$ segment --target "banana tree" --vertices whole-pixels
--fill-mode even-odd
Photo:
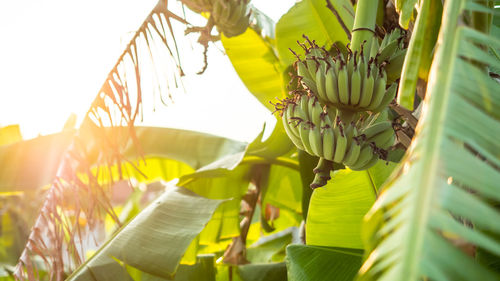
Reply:
[[[164,26],[172,32],[171,18],[188,25],[188,20],[177,16],[161,0],[137,32],[105,82],[82,127],[74,137],[65,138],[65,146],[47,169],[27,178],[14,177],[20,169],[0,174],[3,191],[22,186],[34,188],[53,183],[16,269],[17,279],[122,280],[369,280],[498,280],[498,201],[499,161],[497,141],[500,100],[497,71],[500,67],[497,12],[494,1],[450,0],[444,1],[416,0],[383,1],[359,0],[355,6],[348,0],[304,0],[295,4],[276,24],[245,0],[181,0],[190,9],[207,17],[206,27],[188,26],[187,32],[199,32],[202,46],[220,39],[233,66],[251,93],[272,111],[280,112],[273,134],[265,141],[261,135],[250,145],[195,133],[133,127],[141,101],[141,48],[159,41],[173,57],[174,81],[184,74],[170,46],[176,46],[175,37],[168,37]],[[138,202],[148,194],[138,188],[123,209],[110,201],[109,186],[118,180],[147,183],[158,179],[179,181],[160,184],[160,191],[146,208]],[[100,248],[87,259],[74,243],[90,232],[76,223],[81,216],[89,220],[84,226],[97,225],[100,217],[117,222]],[[24,144],[4,147],[7,162]],[[160,90],[169,88],[172,83],[157,82]],[[135,95],[125,86],[134,80]],[[63,258],[64,251],[73,255],[73,259]],[[221,34],[212,35],[214,26]],[[326,144],[334,138],[334,147]],[[125,120],[126,127],[116,126]]]

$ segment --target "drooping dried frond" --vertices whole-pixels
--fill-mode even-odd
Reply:
[[[47,192],[46,198],[39,215],[32,229],[25,248],[16,267],[15,276],[17,280],[38,280],[40,267],[47,271],[50,280],[63,280],[67,271],[82,263],[85,253],[84,242],[101,223],[103,218],[108,215],[119,223],[108,196],[108,192],[113,181],[113,173],[92,169],[97,166],[110,171],[112,166],[118,167],[118,176],[123,177],[119,167],[125,160],[122,155],[123,149],[131,144],[136,144],[138,155],[141,155],[135,136],[134,124],[141,112],[142,94],[145,91],[160,95],[163,104],[172,99],[173,84],[177,89],[182,75],[177,45],[172,28],[172,19],[187,25],[185,20],[168,10],[168,1],[160,0],[140,26],[111,70],[91,106],[79,130],[61,161],[56,177]],[[124,137],[122,126],[128,126]],[[109,178],[103,180],[102,174],[106,174]]]
[[[184,19],[174,14],[167,9],[167,1],[160,0],[136,32],[114,66],[109,73],[89,111],[89,115],[98,125],[114,125],[113,121],[124,122],[128,124],[133,124],[139,113],[143,90],[151,91],[155,94],[159,94],[162,102],[166,103],[165,95],[172,99],[171,84],[178,88],[179,78],[184,75],[180,64],[180,60],[171,20],[174,19],[184,24],[188,24]],[[108,124],[103,123],[102,118],[108,118]],[[136,93],[135,97],[129,94]],[[173,42],[173,48],[169,45]]]

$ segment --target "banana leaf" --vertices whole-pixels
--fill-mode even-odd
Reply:
[[[417,0],[394,0],[395,7],[397,12],[400,14],[399,21],[400,26],[404,28],[404,29],[408,29],[409,23],[412,17],[413,12],[414,8],[417,3]]]
[[[311,198],[306,225],[306,243],[310,245],[336,247],[362,249],[363,245],[360,234],[363,217],[375,201],[380,187],[389,176],[395,167],[395,163],[388,163],[380,160],[377,164],[368,170],[362,171],[354,171],[346,169],[336,171],[327,185],[323,187],[315,189]]]
[[[288,276],[288,281],[325,281],[329,280],[344,281],[351,281],[355,276],[361,265],[363,251],[352,249],[322,247],[303,245],[291,245],[287,247],[287,256],[286,260]]]
[[[264,263],[280,261],[281,253],[284,253],[286,246],[292,242],[294,234],[297,234],[298,228],[290,227],[284,230],[261,238],[247,248],[247,259],[252,263]]]
[[[240,206],[241,200],[250,186],[251,176],[250,172],[253,165],[253,157],[249,156],[242,159],[234,169],[217,168],[217,164],[221,165],[221,162],[210,165],[211,169],[203,169],[191,174],[186,175],[181,178],[178,184],[204,197],[215,199],[229,199],[218,207],[213,216],[197,239],[193,241],[190,247],[201,250],[208,247],[217,248],[220,243],[227,245],[224,241],[229,238],[238,236],[240,232]],[[271,165],[269,177],[267,185],[262,188],[267,190],[263,195],[264,206],[268,203],[280,208],[280,217],[276,222],[276,232],[290,226],[298,226],[299,222],[301,197],[300,185],[292,184],[294,180],[298,180],[298,171],[279,165]],[[190,257],[185,256],[181,263],[192,264],[198,250],[193,250]],[[267,159],[261,159],[258,163],[266,163]],[[286,220],[286,224],[282,225],[281,220]],[[246,240],[251,240],[250,233]],[[253,227],[249,232],[256,231]]]
[[[316,40],[317,44],[329,48],[334,42],[348,43],[348,37],[334,14],[326,6],[326,1],[322,0],[305,0],[297,3],[284,15],[281,18],[276,25],[276,44],[279,58],[283,66],[291,65],[296,59],[289,49],[290,48],[298,54],[303,54],[303,50],[298,46],[297,41],[304,41],[303,35],[307,35],[312,40]],[[351,30],[354,22],[354,10],[350,0],[336,0],[331,2],[339,16],[342,20],[349,31]]]
[[[255,264],[251,264],[238,266],[238,273],[243,281],[286,281],[287,279],[286,266],[284,262],[280,263],[275,263]]]
[[[287,135],[284,129],[281,119],[277,117],[277,122],[270,136],[264,139],[264,134],[266,131],[266,125],[260,134],[256,138],[249,146],[247,149],[247,155],[251,155],[261,157],[268,159],[273,159],[295,151],[296,148]]]
[[[52,182],[56,174],[58,166],[66,149],[72,140],[74,132],[62,132],[62,133],[44,136],[29,140],[17,142],[8,145],[0,146],[0,165],[3,169],[0,169],[0,192],[5,191],[23,191],[37,189]]]
[[[143,173],[139,173],[130,163],[124,163],[122,167],[127,174],[131,177],[150,182],[160,177],[166,180],[190,173],[219,159],[231,154],[242,153],[245,149],[247,144],[212,135],[191,131],[165,128],[137,127],[136,132],[139,144],[147,161],[138,161],[133,165],[138,167]],[[61,133],[44,136],[29,140],[18,142],[8,145],[0,146],[0,191],[32,190],[51,183],[55,175],[62,156],[72,139],[74,132],[61,132]],[[141,158],[129,142],[124,152],[125,160],[134,161]],[[89,146],[89,151],[95,150],[93,141],[89,139],[84,139]],[[104,179],[109,179],[106,168],[100,176]],[[127,142],[126,133],[118,134],[123,137],[122,142]],[[113,178],[119,179],[117,167]],[[113,128],[125,132],[129,128]],[[95,156],[93,166],[98,164]]]
[[[500,133],[500,84],[489,76],[488,67],[499,67],[500,62],[483,47],[489,45],[495,48],[500,47],[499,39],[466,26],[460,16],[476,9],[495,13],[473,0],[450,0],[445,2],[444,10],[437,48],[432,65],[424,106],[414,139],[394,177],[383,187],[383,191],[365,219],[364,234],[367,251],[367,257],[360,271],[359,280],[499,280],[500,276],[485,264],[481,264],[472,257],[477,249],[487,251],[496,257],[500,256],[500,242],[496,238],[500,233],[500,213],[497,208],[500,201],[500,158],[498,137]]]
[[[415,92],[418,79],[420,78],[427,82],[428,76],[428,72],[432,63],[433,51],[437,38],[440,26],[442,13],[442,3],[439,1],[426,0],[421,3],[412,36],[405,59],[401,75],[399,90],[397,95],[398,103],[410,110],[413,110]]]
[[[282,85],[279,61],[274,50],[271,38],[264,38],[253,29],[248,29],[242,35],[230,38],[224,37],[221,40],[225,50],[233,66],[247,88],[267,109],[274,112],[274,108],[269,102],[277,97],[281,97]]]
[[[179,265],[177,271],[173,280],[176,281],[215,281],[216,272],[215,263],[215,256],[212,254],[208,255],[199,255],[195,264],[193,265]],[[131,267],[127,267],[128,273],[132,277],[134,281],[163,281],[167,279],[159,277],[140,271],[135,268]]]
[[[217,207],[223,200],[208,199],[197,195],[190,191],[179,187],[168,187],[164,194],[152,203],[127,224],[120,229],[114,236],[103,245],[97,253],[69,276],[66,280],[132,280],[124,265],[132,266],[146,273],[168,279],[172,278],[184,253],[191,242],[203,228],[210,218]]]
[[[285,96],[282,89],[283,82],[281,76],[281,67],[274,46],[274,39],[264,34],[259,34],[256,30],[248,28],[247,31],[239,36],[229,38],[222,36],[222,42],[226,52],[238,75],[250,92],[256,98],[269,110],[273,112],[276,108],[269,102]],[[253,155],[263,156],[269,158],[273,158],[285,154],[295,147],[289,139],[285,132],[282,124],[280,118],[277,118],[277,122],[272,134],[267,140],[263,141],[262,138],[264,130],[252,144],[250,150]]]

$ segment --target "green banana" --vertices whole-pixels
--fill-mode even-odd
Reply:
[[[363,83],[362,93],[360,98],[359,107],[366,108],[370,103],[373,96],[373,92],[375,81],[370,68],[371,63],[367,69],[367,73],[363,78]],[[373,67],[375,67],[374,64]]]
[[[329,124],[328,122],[329,118],[328,115],[325,115],[323,121],[322,119],[322,123],[321,127],[323,130],[322,139],[323,137],[323,157],[328,160],[333,161],[334,154],[335,150],[335,137],[331,122]]]
[[[349,151],[354,139],[353,139],[354,137],[357,133],[357,131],[354,124],[352,123],[348,125],[343,125],[344,131],[345,136],[347,141],[346,142],[346,152],[348,152]]]
[[[326,80],[325,70],[324,72],[321,66],[316,73],[316,80],[317,94],[319,99],[323,101],[327,101],[328,99],[326,89],[326,83],[325,78]]]
[[[386,130],[391,129],[392,131],[392,123],[388,121],[382,121],[384,122],[379,122],[367,127],[361,132],[365,137],[366,140],[368,140],[372,138],[374,136]]]
[[[395,132],[390,132],[392,133],[390,138],[387,139],[386,142],[380,144],[378,147],[382,149],[387,149],[393,145],[394,145],[394,143],[396,136]]]
[[[335,72],[335,66],[332,65],[326,72],[325,83],[325,89],[328,100],[330,102],[334,104],[338,104],[339,103],[338,90],[338,83],[337,76]]]
[[[314,57],[321,57],[323,56],[323,52],[322,51],[318,46],[313,43],[313,45],[311,49],[310,50],[309,56]]]
[[[335,74],[337,77],[341,66],[344,62],[343,55],[339,55],[341,56],[337,56],[336,59],[334,70],[335,70]]]
[[[311,155],[315,155],[312,149],[311,144],[309,138],[309,131],[311,130],[309,122],[311,121],[305,121],[307,122],[302,122],[299,126],[299,132],[302,143],[305,151]]]
[[[318,63],[316,59],[313,59],[316,57],[310,56],[306,56],[306,60],[307,68],[311,77],[314,79],[316,78],[316,72],[317,72],[319,67]]]
[[[383,144],[386,144],[394,135],[395,134],[392,128],[385,130],[369,138],[367,138],[366,142],[374,142],[377,147],[381,148],[382,143]]]
[[[303,78],[302,77],[301,82],[304,87],[304,88],[308,89],[314,93],[317,93],[317,89],[315,81],[312,80],[307,78]]]
[[[382,69],[381,75],[383,75],[377,79],[375,84],[375,88],[372,100],[370,104],[367,108],[367,110],[373,111],[374,109],[378,108],[382,101],[386,92],[386,85],[387,77],[386,72]]]
[[[315,100],[317,100],[318,99],[314,96],[310,97],[311,96],[307,96],[307,105],[308,121],[309,119],[312,123],[313,121],[313,109],[315,104]]]
[[[358,166],[355,168],[359,171],[366,170],[371,167],[375,165],[378,162],[379,158],[378,156],[374,154],[370,160],[364,165],[360,166]]]
[[[314,97],[310,99],[309,105],[310,119],[314,124],[319,126],[321,122],[321,117],[323,113],[323,109],[319,101]],[[312,104],[311,102],[312,100]]]
[[[371,71],[371,75],[375,78],[374,79],[376,82],[379,78],[379,72],[380,68],[379,67],[375,62],[374,60],[371,69],[370,67]]]
[[[310,73],[308,69],[307,62],[302,61],[298,61],[300,62],[297,62],[297,74],[302,77],[301,82],[304,87],[309,89],[315,93],[317,92],[316,82],[315,81],[316,77],[312,78]]]
[[[299,121],[297,124],[309,121],[308,119],[308,115],[304,112],[300,104],[294,106],[293,115],[293,117],[299,119],[300,123]],[[299,132],[299,129],[297,129],[297,132]],[[297,127],[299,127],[298,125]]]
[[[321,128],[320,126],[322,122],[322,117],[324,113],[323,109],[320,103],[316,97],[309,97],[308,102],[308,109],[310,124],[309,141],[313,154],[320,157],[323,153],[323,149],[321,133]]]
[[[306,95],[301,95],[300,98],[300,104],[299,102],[300,108],[305,116],[301,117],[302,119],[303,117],[304,121],[309,121],[310,116],[309,109],[309,97]]]
[[[339,125],[335,126],[334,131],[336,142],[334,157],[333,161],[338,163],[342,163],[342,161],[344,158],[347,147],[347,139],[343,131],[342,124],[337,124]]]
[[[348,77],[351,77],[354,67],[354,65],[356,61],[357,52],[354,52],[356,53],[350,55],[349,59],[346,61]]]
[[[327,109],[323,111],[321,118],[322,124],[321,126],[324,127],[324,126],[328,126],[332,128],[334,127],[332,116],[331,112],[335,113],[333,114],[334,118],[336,118],[335,111],[335,109],[328,109],[327,107]]]
[[[396,95],[397,89],[398,87],[396,83],[393,83],[386,91],[384,96],[379,106],[372,111],[375,112],[379,112],[384,110],[391,102],[395,97]]]
[[[362,86],[360,69],[359,69],[357,65],[355,65],[353,71],[350,81],[351,82],[350,93],[350,104],[354,106],[358,105],[361,95],[361,86]]]
[[[363,80],[367,73],[367,65],[363,56],[360,56],[360,59],[358,63],[359,73],[360,71],[361,82],[363,82]]]
[[[299,139],[300,137],[300,125],[301,123],[306,121],[307,120],[305,115],[299,105],[295,104],[294,104],[292,108],[291,114],[289,114],[290,118],[290,120],[289,124],[291,124],[290,128],[295,134]]]
[[[349,166],[353,165],[358,160],[360,153],[361,149],[361,145],[355,141],[351,146],[348,152],[345,157],[344,161],[343,162],[344,165]]]
[[[312,128],[309,131],[309,141],[313,154],[319,157],[323,156],[323,144],[320,127],[320,123],[316,123],[318,124],[311,124]]]
[[[296,65],[297,65],[297,74],[303,78],[301,79],[306,79],[313,80],[308,70],[305,62],[303,61],[298,61]]]
[[[354,164],[353,164],[348,167],[352,170],[360,170],[360,167],[362,167],[366,165],[372,159],[374,155],[372,147],[369,145],[364,145],[361,149],[359,156],[357,160]]]
[[[329,54],[327,54],[326,58],[325,56],[326,60],[327,61],[325,61],[328,66],[328,67],[325,68],[325,70],[331,67],[334,67],[335,63],[335,61],[331,55]]]
[[[349,80],[347,66],[342,62],[341,62],[338,74],[338,87],[339,99],[341,103],[347,105],[349,102]]]
[[[300,140],[300,136],[298,131],[297,126],[294,125],[294,120],[291,118],[294,117],[294,109],[296,106],[296,104],[290,104],[283,110],[283,114],[282,119],[287,121],[284,123],[284,127],[287,132],[289,132],[289,135],[293,136],[296,140]]]
[[[294,135],[292,131],[291,131],[289,127],[290,127],[288,122],[289,122],[290,115],[289,114],[289,109],[293,106],[289,105],[284,109],[283,109],[281,117],[282,119],[284,128],[287,133],[287,135]]]
[[[309,140],[310,121],[309,118],[308,102],[309,100],[307,95],[301,95],[300,98],[299,105],[295,107],[294,113],[295,117],[300,119],[298,126],[299,135],[303,145],[305,151],[310,154],[313,155]]]
[[[284,128],[287,134],[291,140],[299,149],[304,150],[299,134],[296,132],[295,128],[290,128],[293,127],[290,123],[290,118],[292,115],[293,107],[296,105],[291,105],[289,104],[286,109],[283,110],[283,114],[282,119]]]
[[[360,47],[359,60],[360,62],[361,60],[365,61],[369,60],[370,56],[370,50],[372,45],[372,41],[374,41],[377,39],[374,37],[369,40],[364,40]]]

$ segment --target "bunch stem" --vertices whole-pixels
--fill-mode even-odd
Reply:
[[[326,185],[329,179],[330,180],[331,179],[330,174],[333,169],[333,162],[325,159],[324,158],[320,158],[318,164],[314,170],[313,171],[315,175],[313,182],[309,186],[313,189]]]
[[[375,0],[358,0],[357,5],[352,33],[351,48],[353,52],[358,51],[359,54],[362,43],[366,40],[365,47],[371,46],[371,42],[375,34],[375,27],[378,5],[379,1]]]

